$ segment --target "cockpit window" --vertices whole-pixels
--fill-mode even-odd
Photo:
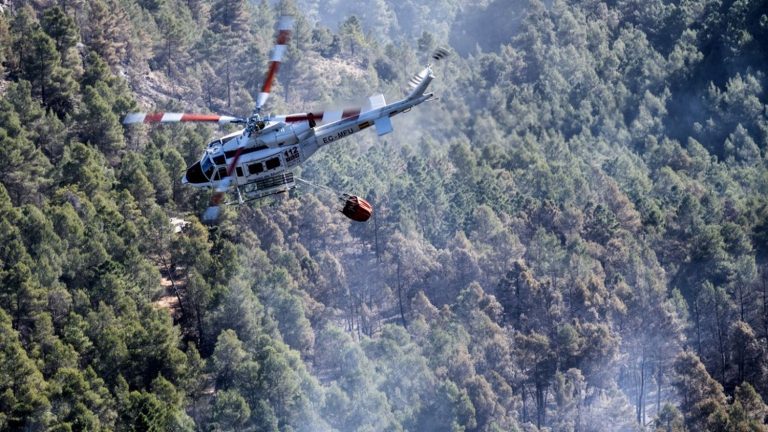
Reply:
[[[206,155],[203,159],[201,165],[202,170],[205,176],[210,180],[214,170],[214,165],[208,155]]]

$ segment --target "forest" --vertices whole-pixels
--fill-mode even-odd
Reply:
[[[0,431],[521,431],[768,432],[768,0],[359,0],[0,0]],[[333,195],[305,189],[224,210],[220,223],[210,228],[199,221],[212,193],[180,182],[187,166],[198,160],[208,140],[238,129],[198,124],[123,126],[121,118],[133,111],[204,112],[249,115],[264,77],[278,17],[294,16],[293,36],[266,109],[275,113],[306,112],[355,103],[379,92],[396,101],[436,48],[445,47],[452,55],[436,65],[432,89],[439,98],[393,119],[394,133],[380,138],[368,130],[322,149],[296,172],[312,182],[363,196],[376,208],[368,223],[351,222],[338,212]]]

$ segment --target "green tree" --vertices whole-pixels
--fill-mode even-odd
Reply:
[[[732,365],[736,368],[735,374],[731,381],[735,383],[750,382],[761,383],[765,382],[767,372],[764,366],[766,363],[766,353],[761,347],[753,329],[746,323],[742,321],[737,321],[731,324],[730,335]]]
[[[235,383],[238,377],[238,372],[241,364],[247,360],[248,355],[243,346],[243,344],[238,338],[236,333],[232,330],[226,330],[219,334],[213,354],[213,366],[216,376],[217,387],[225,390],[231,388]]]
[[[685,430],[683,420],[683,416],[679,409],[673,405],[667,403],[660,412],[655,422],[656,428],[656,432],[682,432]]]
[[[127,400],[123,401],[119,407],[120,416],[118,422],[124,430],[162,431],[167,430],[169,424],[172,419],[172,412],[170,408],[153,394],[143,391],[132,391],[127,395]]]
[[[17,115],[10,104],[3,99],[0,103],[0,175],[6,190],[12,197],[15,202],[20,204],[24,202],[36,201],[49,181],[51,169],[50,163],[43,153],[29,141]]]
[[[0,74],[5,74],[5,69],[4,64],[8,58],[10,54],[9,49],[12,45],[12,41],[11,34],[9,28],[9,21],[5,14],[1,14],[0,17]]]
[[[188,60],[187,55],[187,47],[189,40],[189,27],[192,23],[192,18],[187,13],[186,9],[181,10],[170,4],[166,4],[161,10],[157,19],[158,27],[161,37],[161,39],[156,50],[157,54],[155,59],[160,66],[165,65],[166,73],[169,78],[174,78],[183,67]]]
[[[243,398],[235,389],[222,391],[217,394],[213,404],[212,412],[213,430],[219,431],[234,430],[240,429],[245,426],[251,414],[251,409]]]
[[[81,30],[83,35],[83,42],[96,51],[109,65],[116,65],[125,55],[130,38],[127,18],[121,6],[113,0],[96,0],[88,2],[87,13],[88,19]]]
[[[211,24],[218,25],[224,27],[228,27],[233,31],[240,33],[247,31],[248,12],[246,0],[216,0],[211,7]]]
[[[673,384],[679,393],[682,399],[681,407],[685,417],[685,425],[692,430],[724,430],[728,420],[726,401],[721,385],[711,377],[704,366],[696,355],[690,351],[686,351],[679,354],[674,363],[674,369],[677,375],[673,379]]]
[[[728,431],[764,431],[768,430],[768,425],[765,424],[765,417],[768,409],[760,396],[748,382],[744,382],[736,388],[733,401],[729,408],[729,418]]]
[[[20,341],[17,331],[12,328],[10,318],[3,309],[0,309],[0,368],[3,372],[0,376],[0,417],[0,426],[3,430],[34,429],[45,428],[47,423],[44,413],[50,409],[50,402],[46,397],[47,385],[33,361],[29,358]]]
[[[50,398],[55,409],[57,420],[70,426],[81,427],[85,429],[94,430],[111,427],[116,418],[116,413],[113,405],[114,401],[101,380],[92,376],[93,383],[87,375],[94,375],[93,370],[89,369],[85,374],[77,369],[67,368],[62,368],[52,377],[51,382]]]
[[[25,50],[26,54],[21,57],[21,76],[32,84],[33,95],[40,98],[42,104],[52,109],[61,117],[71,111],[74,106],[74,93],[76,85],[71,76],[70,71],[61,67],[61,57],[57,51],[55,42],[41,29],[37,27],[19,48]]]
[[[75,142],[65,147],[63,156],[60,165],[62,185],[76,185],[84,192],[91,195],[98,191],[104,191],[110,188],[112,180],[110,172],[104,168],[105,162],[102,154],[93,148],[81,143]]]
[[[97,84],[97,87],[86,87],[83,91],[83,106],[77,116],[80,120],[78,134],[81,141],[92,145],[100,150],[112,164],[116,164],[121,152],[125,147],[121,126],[109,103],[109,99],[103,96],[112,92],[101,84]]]
[[[69,49],[75,46],[79,37],[77,25],[72,17],[68,15],[59,6],[55,6],[45,10],[41,19],[41,25],[43,30],[54,40],[56,48],[60,55],[64,56]]]

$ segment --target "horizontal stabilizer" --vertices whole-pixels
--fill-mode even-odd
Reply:
[[[379,118],[374,121],[375,126],[378,136],[382,136],[392,132],[393,129],[390,117],[386,116],[388,117],[383,117]]]

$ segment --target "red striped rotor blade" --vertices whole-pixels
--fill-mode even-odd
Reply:
[[[284,16],[279,19],[278,26],[278,32],[275,44],[271,54],[267,73],[260,92],[257,98],[256,111],[260,110],[266,102],[270,95],[273,82],[282,62],[286,51],[287,51],[293,25],[293,18],[289,16]]]
[[[203,214],[203,221],[207,223],[216,223],[220,214],[220,206],[224,204],[223,201],[226,193],[231,187],[233,180],[232,175],[239,159],[242,153],[243,147],[239,146],[230,164],[227,168],[226,177],[220,180],[220,182],[215,191],[211,196],[209,203],[209,206]]]
[[[123,124],[147,123],[165,123],[188,122],[201,122],[225,124],[230,123],[242,123],[243,119],[231,116],[227,116],[212,114],[178,113],[157,112],[155,113],[130,113],[125,116],[123,120]]]

